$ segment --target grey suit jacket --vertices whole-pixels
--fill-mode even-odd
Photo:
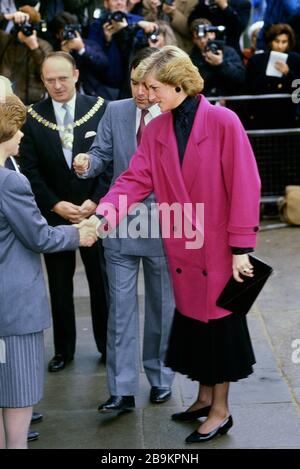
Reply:
[[[133,99],[126,99],[109,103],[99,124],[96,137],[88,153],[91,157],[91,163],[90,168],[85,177],[94,177],[104,171],[110,162],[113,161],[113,175],[112,184],[118,176],[128,168],[130,160],[136,150],[136,106]],[[129,215],[126,219],[122,221],[117,230],[117,238],[112,238],[108,237],[103,240],[103,246],[112,249],[118,249],[122,254],[148,256],[164,256],[164,252],[161,237],[151,239],[150,234],[150,222],[154,220],[157,228],[155,231],[159,233],[159,223],[158,214],[155,209],[151,208],[151,204],[155,203],[154,195],[152,194],[142,202],[147,206],[147,213],[144,212],[136,215]],[[143,231],[143,237],[139,237],[135,239],[129,237],[124,226],[129,226],[137,216],[139,220],[143,220],[147,223],[140,223],[141,226],[149,227],[149,229]]]
[[[24,175],[0,166],[0,336],[19,335],[41,331],[50,326],[50,319],[49,308],[40,255],[43,252],[52,252],[63,250],[75,250],[79,244],[78,230],[72,226],[50,227],[42,216],[37,206],[29,183]]]

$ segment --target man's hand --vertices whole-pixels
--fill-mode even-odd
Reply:
[[[5,13],[4,15],[5,19],[9,21],[11,20],[15,23],[17,24],[21,24],[26,22],[29,21],[30,17],[28,13],[23,12],[19,11],[17,11],[13,13]]]
[[[80,35],[77,31],[75,31],[76,37],[76,38],[69,40],[64,40],[61,44],[61,50],[68,53],[73,50],[79,52],[79,51],[84,49],[85,47],[84,43]]]
[[[80,208],[81,216],[82,214],[82,219],[90,217],[91,215],[95,213],[97,206],[97,204],[91,200],[89,199],[88,199],[84,201]]]
[[[243,276],[252,277],[254,276],[253,271],[253,267],[250,262],[248,254],[243,254],[241,255],[232,255],[232,263],[233,275],[234,279],[238,282],[244,282],[244,280],[240,277],[241,273]]]
[[[34,31],[32,32],[34,33],[29,36],[25,36],[22,31],[19,31],[17,36],[20,42],[21,42],[27,46],[30,50],[35,50],[39,48],[39,43],[38,43],[36,31]]]
[[[65,201],[59,201],[52,209],[52,211],[56,213],[66,220],[70,221],[72,223],[78,223],[82,220],[81,208],[80,206],[72,204],[72,203]]]
[[[149,34],[154,32],[154,31],[159,29],[158,25],[156,23],[148,21],[142,20],[140,21],[138,21],[137,25],[142,29],[143,29],[146,34]]]
[[[90,163],[90,157],[88,154],[84,153],[80,153],[74,158],[73,165],[74,169],[76,173],[80,175],[84,173],[89,169]]]
[[[204,57],[206,62],[211,65],[213,66],[217,66],[222,64],[223,62],[223,52],[220,50],[219,49],[217,53],[214,53],[210,51],[205,52]]]
[[[74,225],[78,228],[79,232],[80,242],[80,246],[85,247],[89,247],[93,245],[97,240],[96,228],[94,223],[88,220],[82,220],[79,225]]]

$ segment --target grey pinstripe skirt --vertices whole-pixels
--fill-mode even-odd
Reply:
[[[42,397],[43,393],[44,375],[44,347],[43,332],[13,336],[0,337],[0,408],[14,408],[34,406]]]

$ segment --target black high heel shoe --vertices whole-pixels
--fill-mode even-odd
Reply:
[[[207,417],[211,408],[211,406],[207,406],[200,409],[198,409],[194,411],[187,411],[176,413],[171,416],[172,420],[179,421],[187,422],[195,420],[198,418],[203,417]]]
[[[223,435],[226,434],[233,425],[233,420],[231,415],[228,416],[219,426],[210,432],[206,434],[204,434],[200,433],[196,430],[188,436],[185,440],[186,443],[194,443],[205,442],[211,440],[219,435]]]

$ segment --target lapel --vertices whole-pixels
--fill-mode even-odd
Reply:
[[[133,99],[123,104],[123,113],[118,114],[119,123],[122,130],[121,134],[127,137],[126,138],[125,141],[120,143],[128,148],[128,152],[125,152],[131,157],[135,153],[137,145],[136,136],[136,107],[135,103]]]
[[[85,123],[77,127],[74,128],[73,154],[73,158],[79,153],[81,152],[81,147],[82,147],[81,143],[84,138],[87,127]],[[81,95],[78,92],[76,95],[75,112],[74,119],[75,121],[79,119],[90,110],[90,103]]]
[[[60,165],[69,170],[68,166],[65,159],[59,134],[58,130],[53,130],[43,126],[43,130],[46,134],[43,133],[42,139],[46,141],[43,143],[49,147],[53,157],[57,160]],[[51,98],[49,98],[42,102],[39,110],[38,111],[41,115],[43,117],[53,123],[57,123],[53,106]]]
[[[177,143],[173,123],[173,117],[171,112],[166,114],[164,125],[161,126],[156,138],[163,146],[162,152],[160,152],[161,163],[164,171],[177,201],[185,202],[190,201],[190,194],[192,186],[197,178],[197,174],[199,166],[196,160],[203,156],[199,154],[199,145],[208,137],[207,120],[207,112],[210,105],[206,99],[200,95],[199,98],[201,101],[196,114],[193,127],[190,135],[186,149],[182,167],[180,165]]]

